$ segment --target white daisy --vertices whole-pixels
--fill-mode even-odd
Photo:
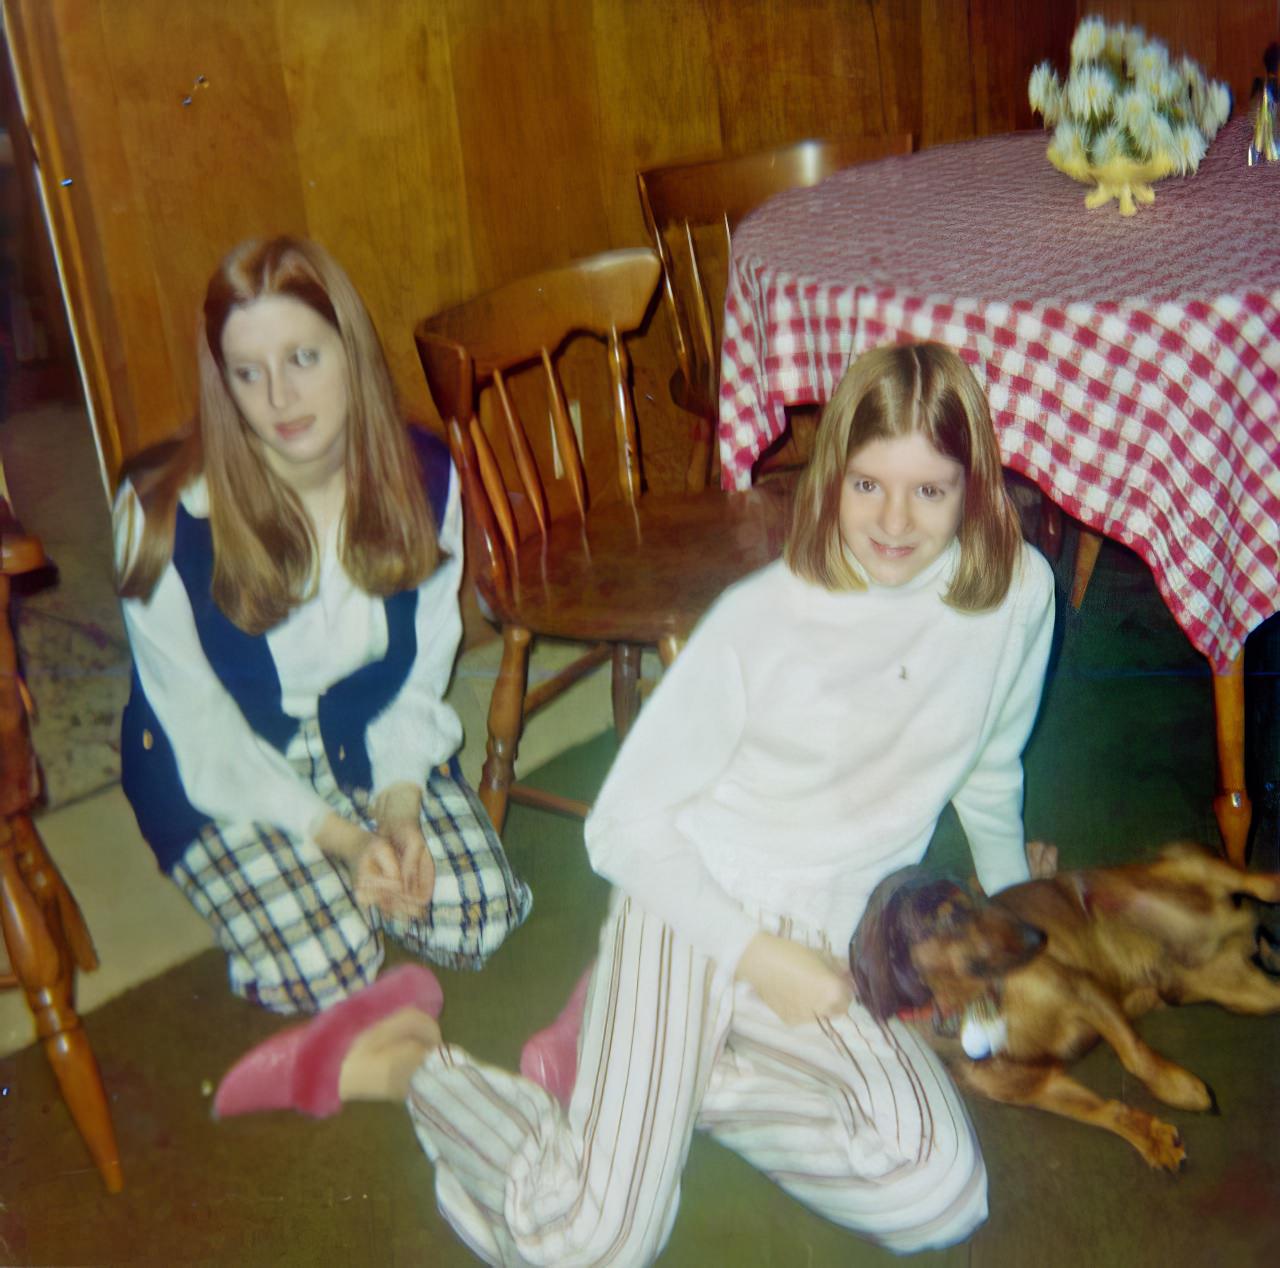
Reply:
[[[1145,79],[1150,80],[1163,74],[1169,67],[1169,60],[1167,48],[1163,43],[1153,40],[1142,45],[1129,60],[1130,75],[1140,82]]]
[[[1124,129],[1117,124],[1113,124],[1101,133],[1094,142],[1090,150],[1092,162],[1098,167],[1128,156],[1127,137]]]
[[[1131,86],[1117,98],[1114,105],[1114,117],[1135,138],[1145,135],[1153,109],[1151,99]]]
[[[1073,68],[1082,63],[1095,60],[1102,54],[1106,46],[1107,32],[1105,23],[1101,18],[1090,17],[1081,21],[1074,34],[1071,46],[1071,63]]]
[[[1173,154],[1179,172],[1184,173],[1195,172],[1206,151],[1207,145],[1204,137],[1196,126],[1187,124],[1178,127],[1173,133]]]
[[[1116,24],[1107,28],[1105,43],[1105,54],[1108,60],[1118,65],[1124,60],[1125,41],[1129,30],[1124,24]]]
[[[1089,157],[1082,130],[1073,123],[1063,119],[1057,126],[1049,148],[1050,155],[1067,168],[1083,169],[1088,167]]]
[[[1199,126],[1207,138],[1211,139],[1225,123],[1230,113],[1232,104],[1230,91],[1226,84],[1214,81],[1207,89],[1198,117]]]
[[[1152,133],[1150,127],[1145,126],[1137,131],[1126,129],[1127,144],[1129,152],[1137,159],[1144,160],[1151,158],[1150,146],[1152,139]]]
[[[1066,86],[1066,92],[1070,113],[1079,120],[1104,117],[1111,108],[1114,95],[1114,85],[1111,75],[1102,68],[1094,66],[1084,66],[1072,72]]]
[[[1033,71],[1029,82],[1028,93],[1031,109],[1043,116],[1046,124],[1051,125],[1056,121],[1061,109],[1062,88],[1056,73],[1049,62],[1041,62]]]
[[[1143,151],[1154,159],[1176,160],[1176,141],[1173,128],[1165,117],[1153,110],[1146,133],[1138,139]]]
[[[1142,68],[1135,77],[1135,83],[1139,90],[1149,95],[1157,105],[1180,103],[1184,92],[1182,81],[1177,72],[1167,66],[1152,65]]]
[[[1128,73],[1132,77],[1136,60],[1139,53],[1146,45],[1147,39],[1145,31],[1140,26],[1126,27],[1123,38],[1124,57],[1128,67]]]

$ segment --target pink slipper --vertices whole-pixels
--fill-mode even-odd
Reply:
[[[561,1013],[551,1025],[530,1037],[523,1047],[520,1062],[520,1073],[545,1088],[564,1105],[568,1105],[577,1073],[578,1047],[591,971],[589,969],[580,979]]]
[[[338,1092],[340,1068],[354,1040],[370,1026],[404,1008],[417,1007],[435,1017],[442,1011],[443,992],[433,973],[418,964],[404,964],[384,974],[375,981],[305,1022],[280,1032],[249,1051],[223,1077],[213,1103],[214,1117],[222,1118],[275,1109],[290,1108],[317,1118],[332,1116],[342,1107]]]

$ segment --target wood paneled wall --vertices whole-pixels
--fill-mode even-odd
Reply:
[[[327,244],[349,269],[370,305],[409,411],[431,414],[409,333],[416,318],[506,279],[573,256],[645,241],[633,181],[637,165],[744,151],[816,134],[912,131],[921,146],[1034,124],[1024,93],[1029,70],[1045,57],[1064,67],[1078,0],[362,0],[4,0],[10,44],[38,154],[109,480],[125,456],[179,427],[194,402],[193,324],[205,280],[226,248],[245,236],[284,231],[310,234]],[[1265,42],[1276,35],[1276,1],[1136,0],[1094,7],[1168,35],[1216,71],[1227,65],[1246,87]],[[671,356],[660,316],[633,353],[649,477],[683,471],[685,434],[649,403],[662,392]]]

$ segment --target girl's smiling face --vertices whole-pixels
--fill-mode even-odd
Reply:
[[[839,524],[842,541],[870,579],[880,585],[894,587],[910,581],[938,559],[956,537],[963,516],[965,479],[962,464],[938,452],[922,432],[869,442],[849,457],[840,496]]]

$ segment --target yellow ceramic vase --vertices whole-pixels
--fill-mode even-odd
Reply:
[[[1092,209],[1102,206],[1114,199],[1118,199],[1120,212],[1124,216],[1134,216],[1137,203],[1151,203],[1156,197],[1151,183],[1170,175],[1175,169],[1174,163],[1166,158],[1140,160],[1117,158],[1106,164],[1094,165],[1065,158],[1051,144],[1047,153],[1050,163],[1072,179],[1096,186],[1085,198],[1086,208]]]

